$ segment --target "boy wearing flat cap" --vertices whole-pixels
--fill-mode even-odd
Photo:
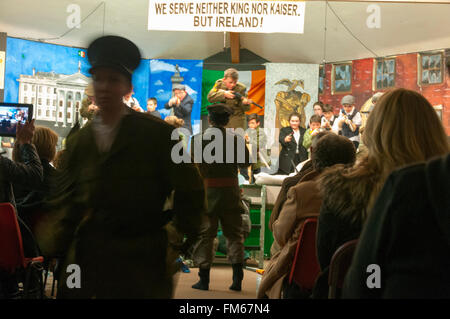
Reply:
[[[209,113],[208,120],[211,126],[201,135],[194,136],[191,151],[192,157],[195,158],[197,152],[206,153],[214,142],[221,146],[214,149],[213,160],[205,158],[198,165],[205,184],[207,199],[207,214],[202,222],[199,239],[193,253],[193,259],[199,266],[199,273],[200,281],[191,287],[196,289],[209,290],[210,269],[213,259],[213,244],[217,234],[219,220],[224,234],[227,239],[227,254],[232,266],[233,272],[231,290],[240,291],[243,277],[244,247],[244,235],[242,229],[242,214],[245,210],[241,199],[238,181],[238,167],[243,168],[250,166],[250,157],[243,138],[225,128],[233,111],[230,107],[224,104],[215,104],[207,107]],[[230,159],[226,153],[230,148],[234,152]],[[233,148],[226,144],[233,141]],[[216,139],[222,139],[221,143],[217,143]]]
[[[337,120],[339,132],[339,135],[342,135],[350,139],[353,143],[357,150],[360,142],[359,129],[362,123],[361,115],[355,107],[355,98],[351,95],[347,95],[342,98],[341,103],[343,107]]]
[[[165,104],[165,108],[169,109],[173,108],[175,116],[185,121],[182,127],[187,129],[192,135],[191,114],[194,102],[193,100],[186,91],[184,84],[174,84],[172,89],[173,93],[173,97]]]
[[[58,282],[58,298],[172,298],[172,277],[168,272],[166,259],[168,245],[167,234],[164,227],[170,219],[163,211],[163,204],[174,190],[173,211],[173,221],[178,231],[189,236],[196,236],[204,207],[204,187],[197,168],[191,164],[174,164],[171,158],[171,150],[177,141],[170,141],[173,127],[161,120],[132,110],[123,103],[123,96],[131,90],[132,73],[140,63],[139,49],[129,40],[115,36],[106,36],[97,39],[89,45],[88,52],[96,100],[99,110],[93,120],[68,139],[65,159],[53,204],[52,214],[44,228],[37,230],[38,242],[44,254],[52,256],[61,255],[66,256]],[[81,269],[81,289],[68,289],[66,282],[68,275],[65,266],[76,263]]]

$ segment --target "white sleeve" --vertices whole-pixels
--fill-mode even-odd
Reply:
[[[357,112],[355,116],[354,116],[352,120],[353,124],[358,125],[356,126],[361,126],[362,122],[362,120],[360,112]]]
[[[341,115],[337,118],[336,118],[334,122],[332,127],[332,131],[336,133],[337,135],[339,132],[339,121],[342,120],[342,115]]]

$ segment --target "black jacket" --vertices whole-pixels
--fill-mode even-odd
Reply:
[[[304,135],[306,130],[302,127],[299,128],[300,132],[299,144],[297,145],[294,136],[291,141],[287,143],[283,140],[289,135],[293,133],[293,129],[290,127],[281,128],[279,136],[279,141],[282,147],[279,156],[279,170],[287,174],[288,174],[294,171],[294,168],[292,164],[294,160],[297,148],[299,149],[300,162],[294,162],[295,165],[298,165],[299,163],[308,159],[308,155],[307,151],[302,144]]]
[[[349,298],[450,298],[450,153],[443,157],[426,163],[405,168],[392,173],[386,182],[368,219],[358,244],[353,261],[346,278],[343,290],[343,296]],[[373,271],[366,272],[369,264],[378,264],[381,271],[381,288],[368,289],[366,282]]]
[[[194,102],[194,101],[187,93],[185,97],[182,101],[181,101],[179,106],[169,106],[168,101],[165,105],[165,108],[168,109],[173,108],[174,112],[174,115],[179,118],[184,120],[184,123],[183,128],[185,128],[189,130],[192,135],[191,114]]]
[[[15,200],[12,188],[12,183],[19,184],[26,188],[32,188],[39,187],[42,181],[43,175],[43,168],[34,145],[28,144],[24,144],[19,147],[21,162],[15,162],[5,157],[0,156],[0,202],[9,202],[15,206]]]

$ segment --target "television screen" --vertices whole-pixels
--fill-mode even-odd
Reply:
[[[15,137],[16,133],[17,123],[19,122],[23,124],[28,120],[32,119],[33,104],[6,103],[0,103],[0,136],[6,136]]]

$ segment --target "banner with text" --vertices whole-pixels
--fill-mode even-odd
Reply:
[[[265,1],[231,0],[220,1],[206,0],[149,0],[148,30],[183,31],[240,32],[263,33],[303,33],[304,28],[305,6],[305,2],[301,1],[297,2],[289,1]]]

